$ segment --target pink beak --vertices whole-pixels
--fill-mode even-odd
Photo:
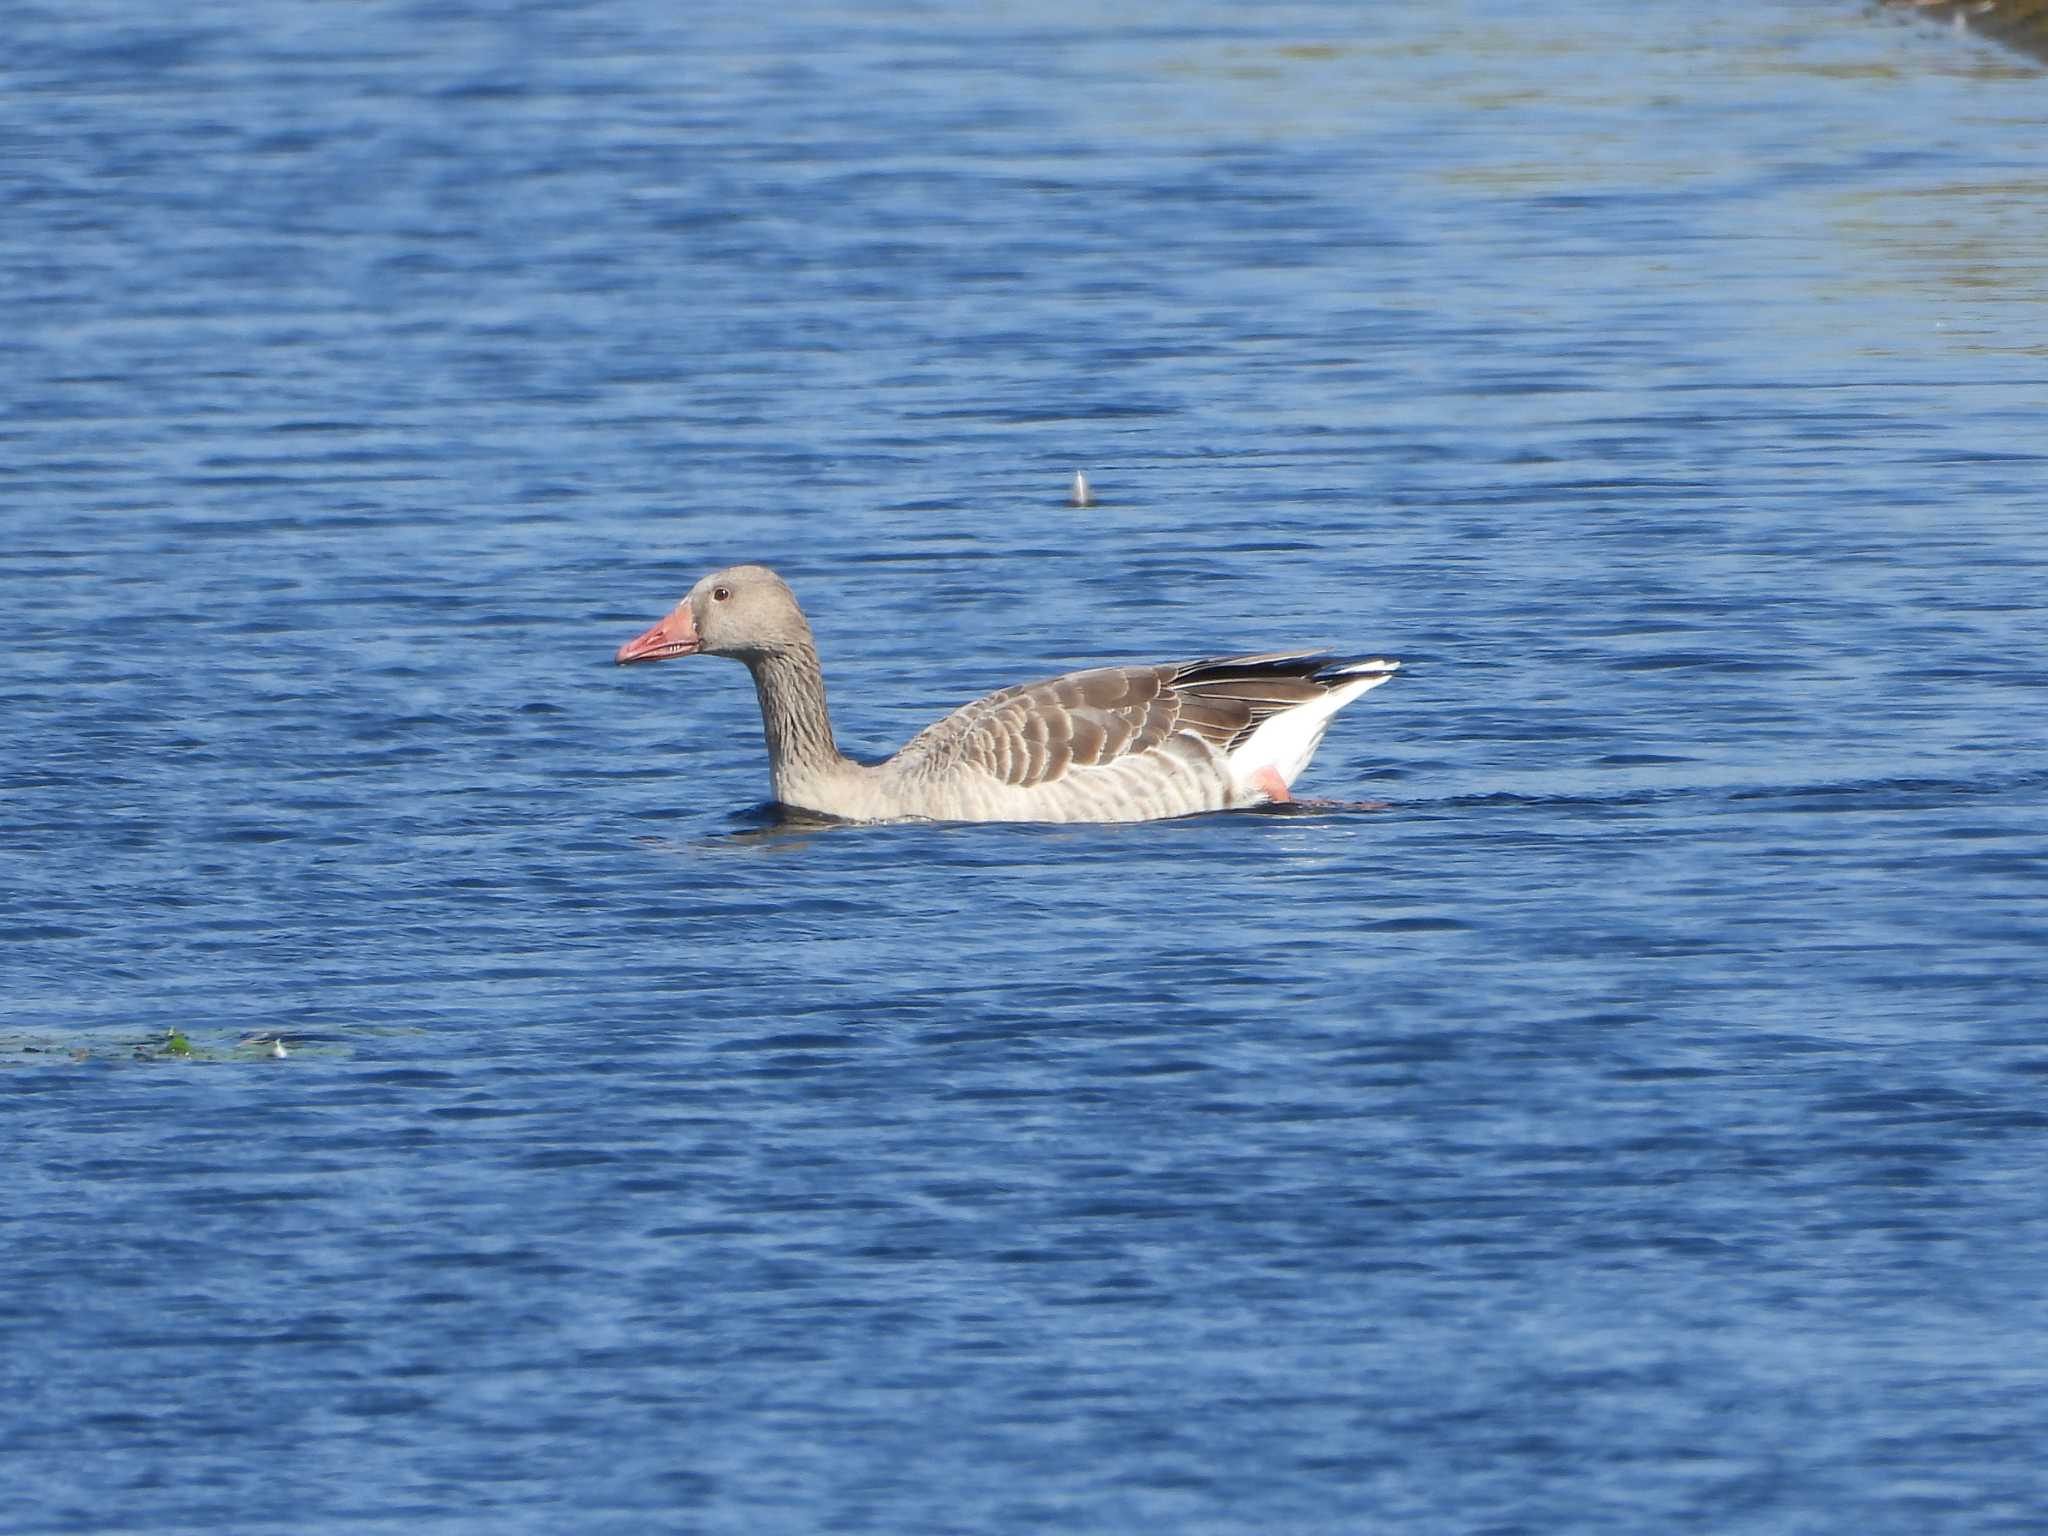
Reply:
[[[689,605],[686,601],[641,635],[622,646],[615,655],[617,664],[657,660],[697,653],[702,646]]]

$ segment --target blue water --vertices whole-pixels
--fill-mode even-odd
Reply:
[[[2048,524],[2048,97],[2038,63],[1858,2],[1206,6],[140,5],[16,8],[0,80],[0,1529],[10,1532],[2034,1532],[2048,1529],[2048,910]],[[814,616],[846,745],[877,754],[980,691],[1076,665],[1307,644],[1402,656],[1407,670],[1341,718],[1301,789],[1392,809],[1085,829],[778,826],[745,673],[711,659],[619,670],[609,656],[708,568],[744,557],[781,568]],[[1062,504],[1083,467],[1102,505]]]

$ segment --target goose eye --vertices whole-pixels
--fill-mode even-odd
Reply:
[[[712,596],[714,601],[719,602],[727,601],[731,595],[730,588],[723,586],[713,588]]]

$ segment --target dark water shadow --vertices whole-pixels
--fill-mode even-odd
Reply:
[[[2048,60],[2048,10],[2036,0],[1889,0],[1893,8],[1989,38],[2038,59]]]
[[[1405,800],[1398,809],[1422,815],[1443,815],[1482,809],[1619,810],[1671,805],[1705,805],[1743,814],[1763,810],[1847,810],[1908,809],[2048,789],[2048,768],[2030,768],[2009,773],[1971,777],[1917,776],[1736,785],[1664,786],[1623,789],[1602,793],[1525,793],[1505,791]]]
[[[751,845],[781,850],[803,848],[832,831],[900,832],[909,829],[956,829],[1004,828],[1064,835],[1087,830],[1134,829],[1154,826],[1199,824],[1218,820],[1251,817],[1297,820],[1339,819],[1387,813],[1401,808],[1385,801],[1298,800],[1290,802],[1139,821],[1078,822],[997,821],[961,822],[913,819],[871,823],[834,818],[768,801],[731,815],[727,829],[684,840],[649,835],[635,840],[643,847],[680,853],[690,848]]]

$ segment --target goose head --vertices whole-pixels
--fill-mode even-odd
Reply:
[[[624,664],[697,654],[724,655],[750,662],[812,647],[810,629],[789,587],[771,570],[757,565],[739,565],[716,571],[700,580],[671,613],[617,651],[615,661]]]

